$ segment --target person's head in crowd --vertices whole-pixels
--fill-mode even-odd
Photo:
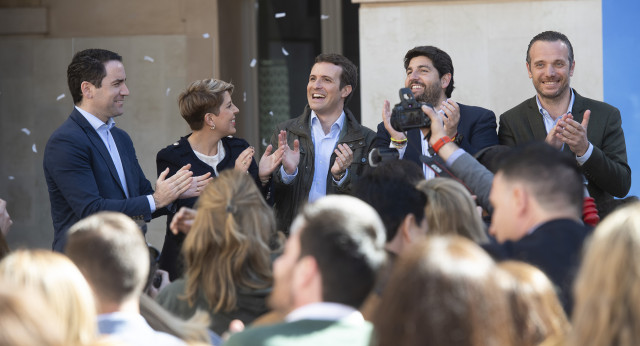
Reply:
[[[76,265],[80,270],[93,290],[97,305],[99,314],[110,313],[120,311],[127,311],[139,313],[139,298],[146,282],[150,265],[149,252],[143,235],[136,223],[126,215],[114,212],[101,212],[81,220],[71,227],[65,253]]]
[[[124,98],[129,95],[129,91],[125,83],[126,75],[122,61],[122,57],[116,53],[102,49],[86,49],[75,54],[67,70],[68,86],[75,105],[94,115],[105,122],[109,119],[123,114],[123,108]]]
[[[197,202],[197,213],[192,227],[184,242],[182,251],[185,259],[186,269],[186,298],[192,305],[202,290],[212,310],[227,312],[235,309],[237,300],[237,290],[242,289],[256,290],[271,287],[273,279],[271,265],[272,245],[277,248],[276,237],[275,219],[272,210],[266,203],[251,176],[236,170],[223,170],[216,179],[205,188]]]
[[[572,77],[575,66],[573,48],[567,36],[559,32],[553,31],[545,31],[533,37],[530,42],[527,49],[526,62],[527,70],[539,97],[545,99],[559,99],[569,93],[570,85],[570,78]],[[554,78],[555,83],[550,85],[547,83],[549,78]],[[552,72],[548,69],[552,66]]]
[[[383,312],[376,315],[373,322],[377,333],[378,345],[422,345],[426,343],[434,345],[512,345],[513,326],[509,312],[507,296],[499,287],[498,278],[499,272],[495,263],[480,247],[468,239],[457,236],[430,236],[426,240],[415,245],[400,256],[383,296],[378,311]]]
[[[413,162],[405,160],[386,162],[365,174],[356,183],[353,188],[353,196],[357,197],[370,205],[377,211],[385,226],[386,232],[386,249],[396,254],[401,253],[409,244],[423,238],[427,231],[427,221],[425,217],[424,208],[426,201],[425,195],[416,188],[414,182],[424,178],[423,174],[417,165]],[[413,171],[416,178],[411,179]]]
[[[451,97],[454,86],[454,81],[453,77],[454,71],[453,64],[451,58],[447,53],[436,47],[432,46],[417,46],[406,53],[404,59],[404,67],[406,72],[405,87],[410,88],[416,100],[434,105],[438,105],[447,98]]]
[[[516,336],[518,345],[559,345],[565,342],[570,330],[570,324],[556,293],[554,286],[547,276],[536,267],[526,263],[517,261],[505,261],[498,264],[508,277],[501,281],[509,296],[512,317],[517,331]]]
[[[574,286],[575,304],[572,316],[573,328],[571,345],[614,345],[627,346],[640,344],[640,203],[633,203],[619,209],[608,216],[597,226],[591,238],[586,245],[583,260]]]
[[[66,257],[58,253],[44,250],[18,250],[9,255],[0,262],[0,280],[5,284],[11,284],[19,290],[29,290],[42,296],[55,315],[57,320],[65,322],[63,330],[66,345],[85,345],[96,339],[97,332],[96,319],[96,309],[92,292],[85,279],[76,266]]]
[[[502,159],[506,153],[513,149],[512,147],[504,145],[493,145],[480,150],[473,155],[476,160],[484,166],[490,171],[495,174],[498,170]]]
[[[564,152],[559,151],[544,143],[532,143],[521,147],[518,147],[506,154],[493,181],[490,197],[490,201],[494,208],[490,229],[490,233],[496,237],[499,242],[510,240],[518,240],[525,236],[535,225],[556,219],[571,219],[581,223],[584,189],[582,176],[575,162],[575,158]]]
[[[335,81],[339,83],[339,88],[341,99],[343,98],[342,107],[346,106],[351,98],[357,86],[358,78],[358,74],[356,65],[343,55],[332,53],[323,53],[316,56],[314,65],[311,72],[309,83],[310,87],[314,83],[316,78],[324,75],[320,74],[314,73],[314,68],[316,72],[325,71],[330,71],[325,68],[331,65],[336,66],[330,70],[339,72],[338,74],[333,76],[339,78]]]
[[[425,194],[427,202],[425,209],[425,217],[427,221],[430,234],[456,234],[470,239],[477,243],[484,243],[488,241],[483,221],[474,201],[468,190],[461,184],[453,179],[437,177],[433,179],[423,181],[418,184],[417,188]]]
[[[64,346],[71,345],[65,337],[65,322],[52,309],[41,295],[41,289],[34,291],[0,279],[0,345],[28,345],[51,346]]]
[[[185,120],[193,131],[198,131],[206,127],[212,130],[216,129],[224,136],[235,134],[235,126],[230,126],[231,119],[224,119],[224,116],[229,115],[233,118],[239,111],[232,101],[231,96],[235,87],[230,83],[215,79],[205,79],[203,80],[197,80],[191,83],[186,90],[181,93],[178,98],[178,103],[181,115]],[[225,111],[229,108],[229,112]]]
[[[321,302],[328,302],[341,304],[358,309],[373,288],[378,270],[384,262],[386,257],[383,247],[385,242],[385,228],[376,211],[366,203],[352,196],[340,195],[329,195],[307,205],[294,221],[291,227],[291,233],[286,243],[284,253],[274,262],[274,288],[269,302],[274,309],[285,314],[306,305]]]
[[[340,114],[350,99],[357,85],[357,67],[348,59],[340,54],[328,53],[324,53],[317,56],[310,72],[307,88],[307,99],[310,109],[320,116],[329,115]]]

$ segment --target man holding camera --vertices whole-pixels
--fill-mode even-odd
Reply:
[[[405,87],[410,89],[418,102],[424,102],[429,104],[443,117],[445,129],[447,134],[442,141],[454,141],[472,155],[483,148],[498,144],[498,139],[496,129],[496,118],[494,112],[480,107],[470,106],[459,104],[450,99],[454,86],[453,75],[454,71],[451,58],[447,53],[434,46],[418,46],[408,51],[404,58],[404,65],[406,72]],[[405,159],[413,161],[421,165],[420,156],[424,155],[430,157],[428,140],[430,131],[429,126],[414,128],[405,132],[398,131],[391,126],[391,118],[392,114],[389,101],[385,101],[382,115],[383,121],[378,125],[375,146],[379,148],[394,148],[398,150],[400,159]],[[435,172],[424,164],[423,169],[426,179],[435,177]]]

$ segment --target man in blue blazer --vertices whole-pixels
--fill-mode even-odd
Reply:
[[[167,170],[157,179],[155,192],[143,173],[136,156],[132,141],[126,132],[115,127],[114,118],[122,114],[124,99],[130,93],[125,83],[126,76],[121,56],[113,52],[100,49],[89,49],[76,53],[67,69],[68,83],[75,107],[69,117],[51,136],[45,149],[43,166],[49,192],[54,230],[53,250],[63,251],[66,240],[66,232],[74,223],[87,216],[103,210],[118,211],[131,217],[140,224],[151,219],[153,212],[168,205],[188,190],[200,188],[192,185],[192,174],[186,166],[177,174],[166,180]]]
[[[405,87],[410,88],[417,101],[429,103],[444,119],[444,125],[448,137],[453,140],[469,153],[473,154],[486,147],[498,144],[498,138],[496,128],[496,118],[494,112],[480,107],[459,104],[450,99],[454,86],[454,70],[451,58],[447,53],[436,47],[430,46],[418,46],[408,51],[404,58],[404,65],[406,72]],[[387,148],[391,146],[397,148],[400,154],[400,158],[413,161],[423,166],[420,160],[421,155],[430,156],[428,140],[430,130],[428,127],[410,130],[405,133],[396,131],[390,124],[391,111],[389,101],[385,101],[382,114],[383,120],[378,126],[375,146],[379,148]],[[424,166],[425,177],[429,178],[435,176],[432,170]]]

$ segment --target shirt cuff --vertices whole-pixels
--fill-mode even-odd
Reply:
[[[338,181],[335,179],[331,173],[329,173],[331,176],[334,182],[337,183],[338,186],[342,186],[349,172],[348,167],[345,171],[345,173],[342,178]]]
[[[450,168],[453,164],[459,157],[465,153],[465,150],[461,148],[458,148],[452,153],[446,161],[446,165]]]
[[[579,165],[582,166],[590,157],[593,151],[593,146],[590,142],[587,150],[583,156],[576,156],[576,159]]]
[[[298,170],[297,166],[296,169],[293,174],[290,175],[286,173],[283,166],[280,167],[280,172],[283,184],[290,184],[294,179],[297,176]]]
[[[147,197],[149,204],[151,213],[155,212],[156,208],[155,202],[152,195],[147,195]]]
[[[389,143],[389,148],[395,149],[398,151],[399,155],[398,159],[403,159],[404,154],[406,150],[407,145],[405,144],[403,147],[399,148],[395,146],[394,146],[392,142]]]

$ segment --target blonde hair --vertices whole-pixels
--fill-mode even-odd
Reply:
[[[178,98],[178,103],[181,115],[187,122],[192,130],[196,131],[202,129],[204,122],[204,117],[206,113],[212,113],[218,115],[220,107],[223,103],[225,91],[232,95],[234,86],[230,83],[214,79],[206,79],[202,80],[197,80],[191,83],[186,90],[181,93]]]
[[[424,180],[417,184],[417,188],[427,196],[427,203],[425,207],[425,217],[426,217],[430,234],[456,234],[472,240],[477,243],[484,243],[488,241],[484,224],[478,211],[476,208],[476,204],[468,191],[463,185],[452,179],[439,177],[428,180]]]
[[[272,276],[269,241],[275,233],[276,226],[272,209],[266,203],[251,176],[236,170],[223,170],[215,180],[207,186],[197,201],[197,213],[192,227],[184,242],[182,250],[186,265],[186,288],[185,295],[190,305],[194,303],[199,291],[203,292],[210,306],[216,313],[220,311],[228,312],[236,308],[237,290],[242,288],[252,290],[269,288],[272,284]]]
[[[502,280],[503,286],[510,295],[512,316],[518,332],[516,336],[521,339],[517,344],[524,345],[536,345],[551,341],[560,342],[565,341],[571,327],[553,285],[547,276],[537,268],[529,264],[517,261],[503,261],[498,266],[509,275],[509,280]]]
[[[65,323],[66,345],[83,345],[94,341],[97,335],[96,314],[96,309],[91,289],[83,276],[76,266],[66,257],[58,253],[44,250],[19,250],[12,253],[0,262],[0,275],[4,283],[10,283],[22,289],[29,289],[40,293],[57,316],[57,318]]]
[[[575,304],[573,312],[574,327],[571,340],[573,345],[612,345],[627,346],[640,344],[640,203],[636,202],[623,207],[609,215],[598,225],[586,247],[585,254],[574,286]]]

